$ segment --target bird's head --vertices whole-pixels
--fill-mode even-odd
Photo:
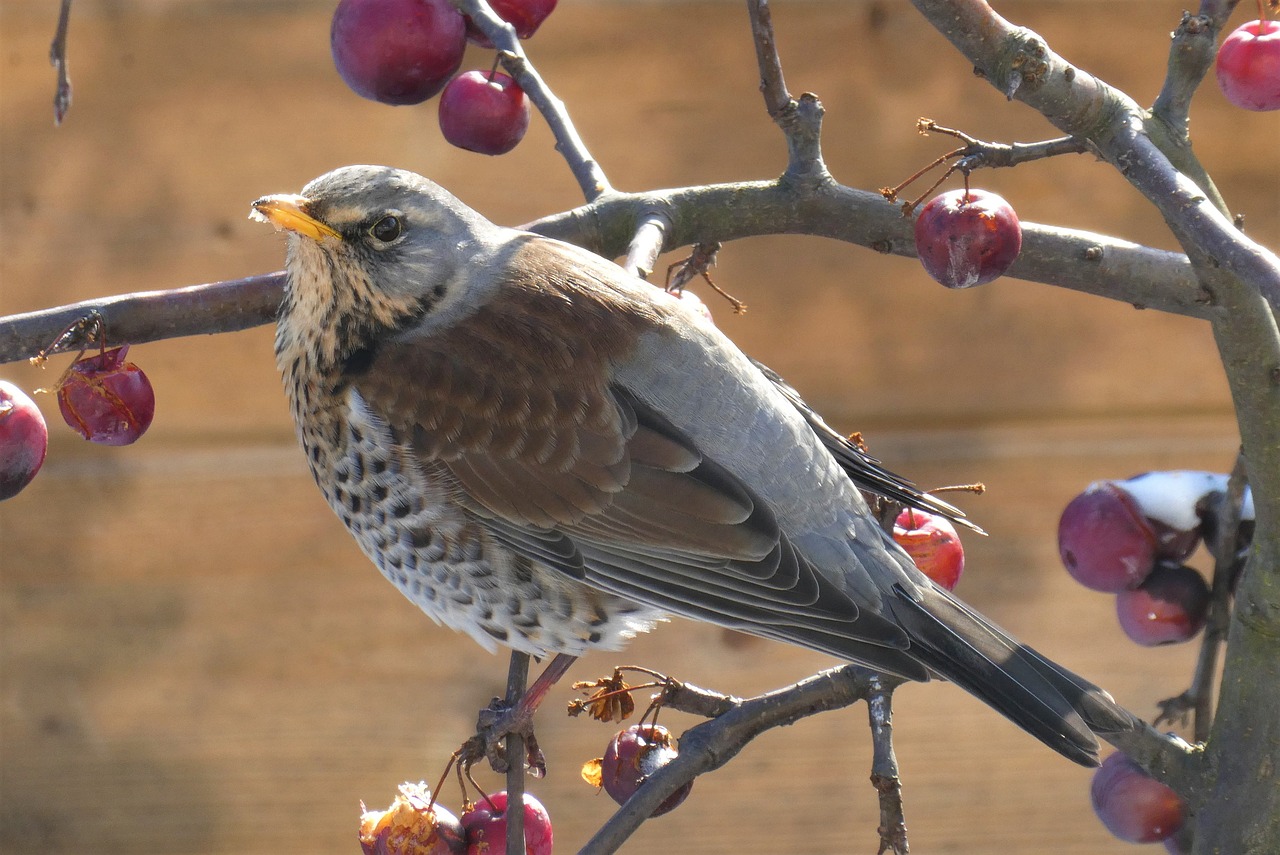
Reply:
[[[253,203],[250,217],[289,232],[287,267],[289,285],[280,321],[282,335],[297,337],[297,344],[316,349],[320,358],[340,360],[352,349],[364,346],[364,339],[424,323],[443,322],[479,301],[486,277],[474,275],[474,269],[496,245],[500,230],[437,185],[413,173],[381,166],[349,166],[332,171],[306,184],[301,193],[264,196]]]

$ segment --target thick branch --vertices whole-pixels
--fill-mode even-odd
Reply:
[[[61,331],[94,311],[102,316],[109,341],[137,343],[180,337],[238,331],[273,322],[283,294],[284,272],[277,272],[242,279],[149,292],[142,292],[90,300],[66,306],[0,318],[0,364],[31,358],[48,346]]]
[[[581,245],[609,258],[625,253],[642,212],[663,208],[672,211],[672,228],[667,237],[667,249],[709,240],[726,241],[768,234],[802,234],[826,237],[901,256],[915,257],[912,221],[877,194],[841,186],[796,185],[779,181],[726,184],[653,191],[642,194],[614,194],[588,205],[527,224],[524,228]],[[1152,309],[1206,319],[1215,313],[1211,300],[1194,277],[1187,257],[1096,234],[1023,222],[1023,251],[1008,276],[1059,286]]]
[[[641,223],[656,211],[672,212],[664,249],[710,240],[728,240],[775,233],[820,235],[902,256],[914,256],[911,221],[877,194],[839,186],[819,188],[774,182],[757,182],[672,189],[643,194],[613,193],[591,204],[530,223],[528,229],[579,244],[610,258],[626,254]],[[138,343],[177,337],[237,331],[273,322],[282,294],[285,274],[277,272],[237,280],[96,299],[62,307],[0,318],[0,364],[32,357],[74,321],[96,310],[104,317],[111,340]],[[1214,317],[1217,309],[1194,277],[1187,257],[1092,233],[1024,223],[1023,249],[1009,276],[1052,284],[1148,308],[1200,318]]]

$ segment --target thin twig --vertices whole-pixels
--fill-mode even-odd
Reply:
[[[470,18],[499,50],[499,60],[541,114],[555,137],[556,149],[567,162],[585,197],[589,201],[611,191],[607,178],[579,135],[563,101],[558,98],[543,79],[525,53],[513,27],[498,17],[484,0],[450,0],[458,9]]]
[[[799,99],[793,98],[787,89],[777,48],[768,0],[748,0],[748,7],[761,82],[760,86],[768,114],[783,132],[788,147],[789,159],[784,179],[828,181],[830,177],[822,158],[820,137],[823,108],[817,97],[809,93],[802,94]]]
[[[1240,552],[1240,532],[1245,492],[1247,487],[1246,462],[1242,454],[1237,457],[1225,494],[1213,504],[1216,521],[1215,542],[1211,545],[1214,557],[1214,571],[1209,612],[1204,631],[1204,637],[1191,689],[1195,701],[1193,735],[1196,742],[1203,742],[1209,737],[1212,721],[1212,687],[1215,682],[1219,652],[1226,639],[1230,621],[1232,595],[1242,564]]]
[[[891,851],[896,855],[906,855],[909,849],[898,766],[892,742],[892,698],[894,684],[883,685],[878,678],[873,680],[868,702],[868,715],[872,737],[873,755],[871,781],[878,794],[880,817],[878,831],[880,838],[879,855]]]
[[[524,815],[525,769],[524,757],[525,751],[524,740],[519,733],[511,733],[506,736],[506,753],[509,763],[506,774],[507,803],[506,812],[507,822],[506,855],[525,855]],[[527,653],[512,651],[510,660],[505,699],[508,707],[514,707],[521,699],[527,682],[530,658]]]
[[[716,710],[716,717],[692,728],[679,737],[680,754],[668,764],[649,777],[630,799],[605,823],[580,851],[579,855],[600,855],[616,851],[666,798],[697,776],[724,766],[759,734],[775,727],[788,725],[813,714],[849,706],[869,696],[877,679],[885,685],[897,684],[864,668],[850,665],[820,673],[790,686],[748,699],[738,699],[678,683],[670,696],[664,696],[663,707],[683,710],[700,709]]]
[[[653,272],[657,259],[663,251],[666,237],[671,229],[671,220],[664,212],[652,211],[643,217],[628,248],[622,267],[632,274],[645,279]]]
[[[67,40],[72,0],[61,0],[61,7],[56,32],[50,48],[50,62],[56,68],[57,78],[54,100],[55,125],[59,127],[69,111],[72,100],[72,88],[69,76],[67,53]]]

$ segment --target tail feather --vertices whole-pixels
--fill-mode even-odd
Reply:
[[[896,598],[887,603],[912,640],[911,651],[932,670],[975,695],[1053,749],[1083,766],[1097,766],[1099,745],[1094,733],[1120,732],[1132,726],[1133,717],[1104,692],[1023,645],[941,589],[923,586],[913,593],[895,585]]]

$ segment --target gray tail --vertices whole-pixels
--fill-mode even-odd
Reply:
[[[1107,692],[1075,675],[1017,641],[945,591],[935,587],[922,585],[915,593],[895,585],[896,598],[887,601],[896,619],[911,639],[911,653],[933,671],[967,690],[1053,749],[1083,766],[1098,765],[1098,742],[1095,735],[1132,731],[1138,720],[1118,705]]]

